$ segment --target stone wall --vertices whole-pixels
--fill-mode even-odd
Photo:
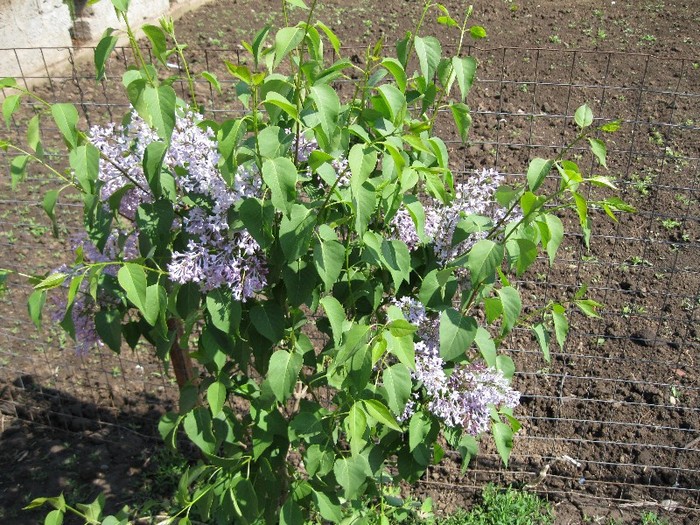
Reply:
[[[118,21],[110,0],[102,0],[92,5],[85,5],[86,2],[76,1],[75,20],[71,20],[69,8],[62,0],[0,0],[0,77],[22,77],[27,85],[35,84],[46,78],[49,74],[67,66],[72,46],[95,46],[106,28],[124,29],[122,21]],[[175,18],[187,11],[195,8],[210,0],[131,0],[128,13],[130,24],[135,30],[146,23],[157,23],[157,19],[169,13]],[[79,60],[92,56],[92,51],[88,49],[74,51],[74,59]],[[127,42],[126,38],[121,38],[120,46]]]
[[[72,23],[68,7],[60,0],[6,0],[0,4],[0,77],[14,76],[31,77],[37,75],[46,77],[45,69],[53,64],[66,61],[68,57],[68,49],[72,44],[70,33]],[[65,49],[51,49],[39,50],[39,46]]]

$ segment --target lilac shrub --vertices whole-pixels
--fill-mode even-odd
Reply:
[[[526,272],[542,251],[553,264],[565,230],[556,213],[572,209],[588,242],[592,209],[603,209],[611,216],[627,207],[617,198],[587,201],[589,185],[615,188],[605,176],[584,176],[576,164],[562,157],[531,160],[525,175],[509,181],[494,168],[466,174],[454,172],[447,147],[433,132],[435,120],[451,114],[458,135],[466,141],[471,119],[466,101],[478,63],[461,49],[467,35],[482,36],[483,28],[468,27],[469,9],[460,25],[443,7],[428,1],[424,10],[441,9],[440,21],[460,32],[460,49],[446,57],[438,40],[415,31],[396,44],[395,56],[382,56],[382,45],[369,49],[360,76],[328,26],[308,21],[278,30],[272,39],[268,26],[246,44],[246,63],[226,63],[245,114],[219,122],[201,115],[192,76],[170,20],[145,28],[157,63],[147,63],[130,30],[130,44],[137,62],[123,78],[132,107],[123,122],[79,131],[77,109],[69,103],[50,104],[6,78],[0,86],[18,91],[2,109],[11,116],[23,97],[33,97],[46,111],[35,119],[53,119],[70,153],[70,174],[51,171],[83,196],[85,235],[73,263],[34,280],[29,312],[38,325],[47,293],[66,292],[58,317],[83,352],[100,343],[120,353],[144,340],[173,365],[181,391],[180,410],[163,415],[158,428],[168,447],[176,447],[183,434],[200,450],[201,460],[179,483],[175,520],[223,523],[288,523],[399,518],[386,496],[389,486],[418,480],[446,445],[460,451],[465,469],[482,438],[491,433],[505,463],[520,425],[516,418],[520,394],[509,385],[517,366],[501,347],[516,326],[528,327],[548,359],[550,334],[563,346],[572,307],[594,316],[598,304],[582,296],[549,304],[525,318],[518,288],[510,280]],[[604,142],[590,137],[593,115],[585,104],[573,116],[579,131],[572,143],[588,141],[601,167],[606,165]],[[17,153],[12,171],[18,178],[28,162],[44,162],[34,133],[28,150],[3,141],[0,146]],[[178,100],[166,62],[174,53],[182,65],[192,100]],[[117,38],[107,34],[96,50],[97,75],[102,76]],[[355,96],[342,101],[332,84],[339,78],[355,79]],[[53,222],[61,190],[48,193],[43,206]],[[56,498],[49,501],[59,514],[78,512]],[[126,19],[125,1],[112,0],[119,17]],[[218,91],[222,86],[211,72],[201,74]],[[335,59],[329,64],[322,46],[333,46]]]

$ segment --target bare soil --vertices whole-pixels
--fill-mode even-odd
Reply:
[[[700,308],[700,68],[700,12],[695,1],[475,0],[473,23],[485,26],[489,37],[468,50],[479,59],[478,81],[469,100],[474,119],[469,145],[448,141],[457,174],[491,165],[515,178],[522,175],[529,158],[556,154],[574,135],[571,115],[585,101],[603,121],[622,119],[622,129],[609,140],[609,171],[598,168],[584,150],[571,151],[581,166],[618,178],[623,198],[640,211],[613,223],[597,212],[590,252],[576,235],[567,238],[561,261],[552,269],[544,263],[521,285],[521,292],[532,308],[572,294],[586,282],[591,297],[605,304],[600,319],[590,320],[572,311],[570,340],[546,362],[527,331],[517,332],[508,345],[518,368],[517,385],[524,395],[519,414],[524,423],[508,470],[500,464],[487,437],[481,455],[463,475],[455,459],[430,469],[415,496],[432,496],[439,512],[470,506],[485,482],[511,483],[540,493],[554,504],[558,523],[640,523],[642,512],[652,511],[674,524],[700,523],[700,379],[698,319]],[[0,480],[0,517],[3,523],[36,523],[38,514],[19,511],[31,498],[64,492],[69,499],[94,497],[98,490],[106,490],[111,510],[163,494],[146,481],[155,467],[148,459],[158,447],[154,424],[177,396],[167,377],[146,351],[137,355],[76,357],[53,330],[37,338],[18,294],[2,300],[0,312],[9,327],[0,333],[0,417],[0,465],[8,466]],[[282,14],[278,0],[219,0],[184,16],[176,26],[195,70],[209,70],[226,80],[223,60],[238,61],[241,38],[249,41],[264,23],[281,24]],[[341,51],[361,65],[366,47],[382,37],[387,47],[413,27],[420,16],[421,2],[390,0],[381,2],[328,0],[319,4],[316,16],[336,31],[346,47]],[[4,180],[0,205],[0,267],[52,268],[63,245],[51,241],[38,207],[40,172],[33,190],[23,195],[11,194]],[[95,86],[89,70],[78,69],[74,79],[57,80],[43,89],[49,98],[84,102],[91,121],[104,122],[119,114],[118,71],[123,60],[112,63],[108,82]],[[231,107],[234,96],[228,88],[221,96],[201,82],[197,95],[212,109]],[[445,47],[457,45],[456,34],[434,23],[433,12],[420,32],[441,35]],[[458,20],[465,6],[462,2],[443,2]],[[64,206],[61,212],[70,225],[79,208]],[[293,10],[292,19],[306,15]]]

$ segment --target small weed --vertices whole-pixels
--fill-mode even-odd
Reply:
[[[656,145],[660,147],[663,147],[665,143],[663,135],[657,130],[656,129],[652,129],[649,134],[649,140],[651,143]]]
[[[680,228],[681,224],[681,222],[677,220],[668,218],[670,219],[668,219],[660,220],[662,225],[665,229],[670,231],[677,228]]]
[[[117,378],[121,377],[122,373],[122,371],[118,366],[114,366],[111,371],[111,373],[112,377]]]
[[[642,514],[641,519],[641,525],[669,525],[669,522],[665,519],[661,518],[655,513],[650,511]]]
[[[652,266],[651,262],[645,259],[640,256],[633,256],[625,260],[632,266],[647,266],[651,267]]]
[[[555,44],[559,44],[562,42],[560,37],[559,36],[555,34],[556,35],[550,35],[549,38],[549,42]]]
[[[493,485],[487,485],[484,490],[482,496],[483,502],[470,510],[459,509],[449,517],[435,521],[435,525],[478,525],[482,524],[501,525],[509,525],[513,523],[527,523],[531,525],[548,525],[554,523],[553,511],[547,502],[535,495],[510,488],[503,490]]]
[[[655,36],[650,34],[646,34],[641,37],[639,45],[648,44],[654,44],[657,40]]]
[[[639,174],[635,173],[630,177],[633,188],[641,195],[645,197],[649,196],[652,187],[654,182],[655,176],[651,175],[647,175],[643,176]]]
[[[604,40],[607,38],[607,34],[603,28],[599,28],[597,32],[597,38],[600,40]]]

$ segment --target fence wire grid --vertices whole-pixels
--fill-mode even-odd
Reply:
[[[429,490],[467,492],[480,489],[487,482],[516,483],[551,496],[609,506],[651,506],[700,513],[700,377],[698,320],[700,308],[700,79],[698,57],[674,58],[614,52],[528,48],[469,49],[479,61],[478,75],[469,97],[473,120],[468,144],[462,144],[446,120],[437,126],[450,151],[457,180],[482,167],[494,167],[514,181],[523,177],[530,158],[557,156],[576,135],[572,113],[585,101],[593,110],[596,125],[619,119],[620,131],[604,137],[608,145],[608,170],[597,166],[585,143],[572,146],[567,155],[588,171],[615,177],[623,199],[639,210],[612,221],[596,210],[590,250],[585,249],[572,217],[564,218],[570,229],[554,268],[542,260],[531,275],[517,284],[529,309],[572,295],[585,282],[590,297],[604,304],[599,318],[589,319],[571,309],[571,332],[563,350],[553,345],[551,362],[546,362],[527,329],[516,330],[506,346],[518,369],[515,382],[524,395],[518,413],[523,422],[508,469],[502,465],[488,438],[483,441],[481,454],[464,473],[456,464],[431,467],[421,483]],[[87,432],[103,439],[119,439],[132,433],[154,437],[156,415],[173,407],[178,396],[175,382],[145,348],[116,355],[103,348],[79,357],[64,336],[47,322],[41,333],[28,323],[25,303],[29,288],[12,276],[0,304],[0,408],[4,422],[19,419],[66,432]],[[132,60],[130,49],[120,49],[108,64],[106,79],[95,83],[93,70],[75,57],[91,50],[47,49],[0,49],[15,56],[21,81],[50,102],[73,102],[80,111],[83,125],[95,125],[117,120],[129,108],[121,87],[121,74]],[[47,271],[63,262],[72,235],[80,231],[81,203],[69,194],[59,204],[62,240],[53,240],[41,207],[42,192],[54,186],[46,172],[34,167],[18,190],[12,190],[7,175],[0,184],[0,266],[21,272]],[[227,75],[223,60],[242,61],[236,52],[189,48],[195,65],[219,76],[221,94],[199,77],[195,90],[207,114],[218,120],[240,113],[232,80]],[[26,124],[36,108],[26,103],[10,124],[10,135],[21,142]],[[61,165],[60,138],[48,130],[43,137],[47,156]],[[44,71],[24,76],[23,59],[30,53],[40,53]],[[45,55],[66,57],[71,66],[59,74],[46,66]],[[352,92],[349,80],[336,83],[341,96]],[[11,152],[1,152],[5,174],[10,173]],[[344,49],[345,56],[361,61],[362,50]],[[175,82],[182,98],[189,98],[185,82]]]

